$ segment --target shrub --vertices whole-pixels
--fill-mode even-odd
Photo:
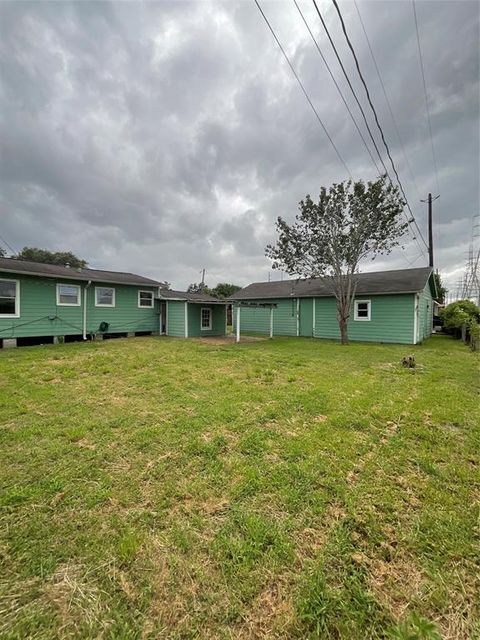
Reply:
[[[462,327],[465,326],[469,327],[472,322],[480,322],[480,308],[471,301],[469,300],[459,300],[450,304],[440,313],[443,320],[445,329],[449,330],[459,337]]]

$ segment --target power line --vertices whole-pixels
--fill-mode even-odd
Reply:
[[[313,41],[318,52],[321,57],[340,96],[361,139],[367,151],[379,176],[381,172],[373,156],[357,123],[341,90],[329,65],[325,57],[302,12],[296,0],[293,1]]]
[[[394,162],[382,128],[380,124],[376,110],[374,106],[364,77],[360,68],[359,62],[353,46],[348,35],[343,17],[338,4],[337,0],[332,0],[335,7],[341,23],[342,29],[344,35],[355,62],[357,71],[366,93],[367,100],[374,116],[374,118],[387,154],[399,186],[407,206],[417,230],[422,240],[428,249],[428,246],[415,219]]]
[[[381,74],[378,64],[372,47],[356,0],[354,0],[355,7],[362,27],[375,68],[379,79],[386,102],[391,116],[398,139],[402,150],[403,156],[419,198],[420,198],[420,194],[412,168],[407,156],[397,123]]]
[[[256,5],[268,27],[281,51],[304,94],[304,95],[322,128],[325,134],[330,142],[342,164],[350,177],[353,181],[353,177],[328,131],[316,109],[297,73],[271,25],[263,11],[258,1],[259,0],[254,0]]]
[[[415,0],[412,0],[412,4],[413,10],[417,41],[421,71],[424,93],[428,125],[431,147],[433,161],[434,167],[438,194],[440,194],[440,189],[439,185],[437,164],[432,131],[430,112],[427,92],[424,68],[422,51],[420,41],[416,9]]]
[[[422,257],[424,256],[424,253],[422,253],[418,255],[414,259],[409,261],[410,260],[406,259],[409,267],[413,265],[416,262]]]
[[[13,254],[17,253],[16,252],[8,242],[0,235],[0,239],[3,243],[12,253]]]
[[[365,112],[353,87],[349,77],[324,19],[317,5],[316,0],[312,0],[314,6],[325,31],[341,68],[358,107],[359,107],[361,113],[368,132],[386,175],[393,187],[393,183],[390,176],[379,150],[369,125]],[[415,234],[411,228],[411,222],[404,212],[404,214],[409,230],[412,234],[413,238],[417,243],[421,252],[423,250]],[[427,249],[429,249],[416,223],[415,218],[405,195],[405,201],[412,218],[413,223],[414,222]]]
[[[370,128],[363,108],[351,83],[350,79],[346,71],[326,24],[315,0],[312,0],[318,15],[331,44],[344,75],[361,113],[368,132],[386,175],[388,175],[388,171],[384,163],[373,135]]]

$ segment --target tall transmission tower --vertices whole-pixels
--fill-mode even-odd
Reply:
[[[472,299],[480,306],[480,214],[476,214],[472,220],[472,231],[471,238],[465,270],[462,282],[461,295],[462,299]]]

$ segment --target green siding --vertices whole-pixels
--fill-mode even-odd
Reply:
[[[225,335],[226,325],[226,305],[191,304],[188,304],[188,337],[195,337],[220,336]],[[212,311],[212,329],[208,330],[201,330],[201,308],[210,308]]]
[[[156,296],[158,289],[150,287],[142,287],[93,283],[87,291],[87,333],[97,333],[101,322],[107,322],[109,325],[107,333],[116,333],[148,331],[159,332],[159,311],[158,302],[154,301],[154,308],[138,308],[138,291],[152,291]],[[115,288],[115,307],[95,307],[95,287],[103,287],[111,287]]]
[[[13,279],[20,281],[20,318],[0,318],[0,338],[71,335],[81,334],[83,330],[83,308],[86,282],[0,273],[0,278]],[[157,287],[141,287],[129,285],[113,285],[106,283],[93,283],[87,291],[87,333],[97,332],[101,321],[110,323],[108,332],[119,333],[142,331],[158,331],[159,318],[157,308],[138,308],[138,290],[148,290],[157,293]],[[81,306],[72,307],[56,305],[56,283],[81,285]],[[96,307],[94,303],[94,286],[115,287],[115,308]]]
[[[167,335],[177,337],[185,337],[185,301],[167,301]]]
[[[358,299],[371,301],[371,319],[367,321],[356,321],[352,310],[348,324],[348,334],[350,339],[356,341],[369,341],[412,344],[414,332],[414,294],[399,294],[397,295],[359,296]],[[336,302],[334,298],[315,298],[315,328],[314,337],[321,338],[339,339],[340,335],[336,313]]]
[[[297,336],[297,298],[291,299],[275,299],[248,301],[253,303],[256,302],[274,304],[278,304],[273,313],[273,331],[274,335]],[[240,328],[242,333],[247,333],[251,332],[269,335],[270,331],[270,309],[258,307],[241,307]],[[236,309],[235,307],[233,321],[235,328],[236,318]]]
[[[429,283],[427,283],[423,291],[419,294],[419,298],[418,337],[418,341],[421,342],[432,334],[433,315],[433,300]]]
[[[300,298],[300,336],[308,337],[312,337],[313,333],[313,298]]]

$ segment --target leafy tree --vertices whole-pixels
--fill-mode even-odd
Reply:
[[[213,288],[209,288],[206,284],[198,283],[192,283],[187,287],[187,292],[194,293],[203,293],[217,298],[224,299],[228,297],[234,293],[243,287],[228,283],[219,283]]]
[[[448,293],[448,289],[443,285],[440,274],[437,270],[433,275],[436,287],[437,293],[437,301],[442,305],[445,301],[446,294]]]
[[[329,189],[321,188],[318,204],[308,195],[299,204],[299,213],[291,226],[279,216],[276,225],[279,238],[275,245],[267,245],[265,254],[273,260],[273,268],[283,270],[289,274],[307,278],[321,278],[336,299],[338,320],[342,344],[348,344],[348,333],[347,324],[356,290],[359,261],[368,257],[372,259],[381,254],[388,254],[396,244],[408,225],[400,220],[404,205],[397,188],[391,185],[385,175],[375,181],[366,183],[349,181],[331,185]]]
[[[480,309],[476,304],[469,300],[460,300],[451,303],[440,312],[446,329],[461,329],[463,325],[468,325],[473,321],[480,321]]]
[[[210,296],[210,292],[211,290],[203,283],[192,283],[187,287],[187,292],[192,293],[202,293],[209,294]]]
[[[4,248],[0,247],[0,257],[6,257],[6,250]]]
[[[233,284],[227,283],[218,283],[215,288],[211,289],[212,295],[218,298],[223,299],[228,298],[243,287]]]
[[[17,254],[16,259],[58,265],[64,265],[68,264],[73,268],[82,268],[87,266],[87,261],[79,258],[71,252],[51,252],[51,251],[34,247],[25,247]]]

